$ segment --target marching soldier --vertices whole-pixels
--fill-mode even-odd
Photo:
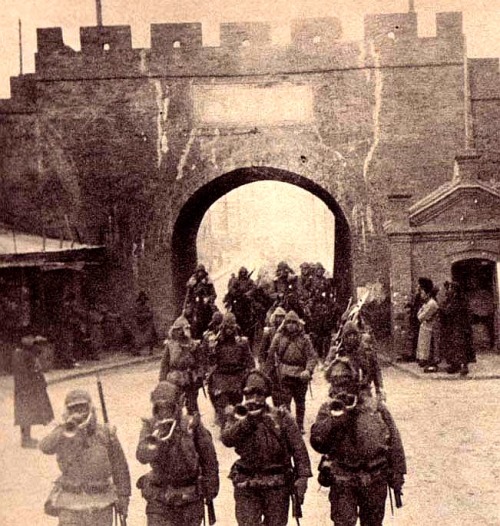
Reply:
[[[299,290],[298,277],[287,263],[282,261],[277,264],[276,276],[273,281],[274,291],[271,295],[277,306],[282,306],[287,312],[293,310],[300,315],[303,315],[302,308],[300,305],[299,296]]]
[[[286,311],[281,307],[277,307],[271,315],[269,321],[269,325],[264,328],[260,351],[259,356],[259,364],[263,367],[267,360],[269,349],[271,345],[273,339],[277,331],[283,322],[286,315]]]
[[[333,289],[331,281],[325,275],[325,269],[321,263],[317,263],[313,266],[314,272],[311,278],[310,299],[308,306],[309,318],[309,322],[307,329],[316,350],[321,360],[324,360],[328,352],[329,338],[335,322],[333,299]]]
[[[215,363],[215,348],[220,335],[220,331],[223,320],[223,314],[219,311],[215,311],[212,316],[212,319],[207,329],[204,333],[201,343],[201,351],[203,363],[206,365],[204,383],[209,381],[210,377],[209,364]],[[208,395],[211,403],[215,411],[215,400],[212,389],[208,389]]]
[[[195,339],[200,339],[210,322],[213,312],[217,309],[214,302],[217,296],[213,283],[208,274],[204,265],[200,264],[188,281],[184,306],[183,313],[188,320],[192,330],[192,334]]]
[[[335,526],[355,526],[359,517],[361,526],[381,526],[383,522],[388,485],[395,494],[397,507],[401,506],[401,492],[406,472],[406,464],[404,450],[398,430],[386,406],[367,395],[358,380],[358,372],[347,357],[340,357],[333,362],[330,372],[330,400],[322,405],[311,430],[311,446],[323,456],[320,463],[318,480],[321,485],[330,488],[329,496],[332,520]]]
[[[310,339],[304,332],[303,323],[294,311],[290,311],[286,315],[281,327],[277,332],[271,344],[264,370],[273,380],[273,404],[278,405],[285,405],[289,411],[292,399],[295,401],[297,425],[303,434],[304,432],[305,403],[308,384],[312,377],[317,361],[317,356]]]
[[[253,340],[253,333],[252,331],[254,327],[252,297],[256,287],[254,282],[251,278],[250,274],[245,267],[240,267],[237,277],[231,279],[228,285],[228,291],[224,299],[224,304],[234,315],[243,335],[249,338],[251,344]]]
[[[218,493],[219,487],[218,462],[211,435],[201,422],[198,414],[189,416],[182,413],[183,395],[175,385],[168,382],[160,382],[151,394],[153,409],[152,417],[144,419],[136,454],[138,461],[143,464],[151,464],[152,470],[138,480],[137,485],[146,501],[147,526],[199,526],[204,518],[204,500],[210,507]]]
[[[189,321],[183,316],[179,316],[175,321],[169,331],[169,337],[164,343],[164,354],[161,363],[159,381],[167,381],[174,384],[186,394],[185,400],[188,413],[192,414],[198,411],[198,405],[197,400],[199,388],[203,385],[204,369],[204,363],[199,342],[191,338]]]
[[[208,380],[208,390],[215,405],[216,421],[222,426],[225,420],[225,407],[230,404],[235,405],[241,402],[243,398],[242,385],[245,374],[254,367],[254,362],[247,339],[237,335],[238,329],[235,317],[232,313],[226,313],[224,317],[216,344],[210,361],[211,371]]]
[[[218,339],[220,331],[224,316],[219,310],[213,313],[211,321],[207,329],[203,334],[201,345],[203,352],[203,358],[206,363],[208,363],[214,352],[214,349]]]
[[[385,400],[385,394],[383,388],[383,381],[382,374],[375,349],[370,343],[370,339],[366,337],[364,340],[356,322],[348,320],[343,326],[341,336],[341,342],[339,347],[332,347],[328,357],[326,361],[328,365],[325,370],[325,376],[328,381],[330,380],[330,367],[334,360],[339,357],[349,357],[359,374],[362,387],[369,396],[371,393],[371,385],[374,385],[376,395],[379,400]]]
[[[266,399],[271,393],[269,378],[259,371],[254,370],[249,373],[244,384],[245,401],[241,405],[227,407],[228,418],[221,434],[221,440],[225,446],[233,448],[240,457],[231,468],[230,477],[233,483],[236,506],[236,519],[239,526],[254,526],[262,524],[269,526],[282,526],[287,525],[290,496],[295,504],[293,511],[296,517],[301,517],[297,509],[303,502],[307,487],[307,479],[312,476],[309,456],[301,434],[294,420],[284,407],[274,408],[266,404]]]
[[[68,393],[65,400],[64,422],[56,427],[50,434],[41,441],[39,446],[42,452],[50,455],[55,454],[62,474],[57,480],[45,506],[46,514],[59,516],[59,526],[111,526],[113,522],[113,507],[124,517],[127,516],[131,487],[128,465],[114,427],[107,424],[102,425],[97,422],[96,413],[90,396],[85,390],[73,390]]]

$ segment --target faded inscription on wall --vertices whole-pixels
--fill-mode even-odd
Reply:
[[[246,86],[225,84],[213,86],[193,86],[194,117],[198,124],[213,126],[225,125],[239,127],[254,125],[265,126],[308,123],[313,122],[313,94],[311,86],[303,85],[282,84],[269,86]]]

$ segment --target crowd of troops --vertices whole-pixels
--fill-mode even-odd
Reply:
[[[234,449],[238,457],[229,474],[233,487],[236,523],[240,526],[283,526],[288,523],[290,507],[298,524],[312,469],[305,439],[306,394],[318,364],[317,347],[308,333],[306,317],[317,311],[312,302],[302,302],[301,287],[316,298],[312,283],[322,283],[323,271],[308,275],[310,282],[293,277],[288,265],[280,264],[264,333],[258,355],[252,353],[250,342],[238,320],[234,291],[254,292],[251,277],[243,268],[233,280],[226,300],[231,307],[223,314],[212,306],[216,294],[205,270],[199,267],[189,282],[184,310],[167,332],[157,385],[151,392],[151,414],[144,418],[136,450],[137,461],[152,468],[136,482],[145,501],[148,526],[196,526],[204,522],[207,509],[209,525],[216,520],[213,502],[219,491],[219,466],[212,436],[204,425],[198,407],[198,392],[206,389],[213,406],[223,445]],[[399,432],[384,402],[382,375],[368,334],[364,334],[358,310],[350,309],[342,315],[337,335],[326,346],[322,371],[330,385],[328,399],[322,404],[310,431],[310,445],[322,455],[318,471],[318,483],[329,488],[330,518],[336,526],[354,526],[359,517],[362,526],[382,526],[388,491],[393,493],[399,506],[407,466]],[[43,453],[56,455],[61,474],[45,505],[46,513],[59,516],[59,525],[111,525],[114,519],[125,525],[131,491],[129,468],[114,427],[97,422],[96,409],[87,391],[73,390],[67,394],[63,419],[39,445]],[[36,368],[37,342],[29,340],[17,351],[16,358],[23,370]],[[16,422],[26,437],[29,427],[23,404],[16,405]],[[328,287],[318,295],[330,301]],[[207,322],[200,336],[198,322]],[[291,401],[295,402],[295,415],[291,411]]]
[[[340,316],[336,303],[335,293],[332,279],[327,277],[325,269],[321,263],[301,263],[300,274],[296,274],[285,261],[278,263],[275,277],[271,280],[259,275],[256,280],[252,279],[253,272],[244,267],[240,268],[237,275],[233,274],[228,283],[228,289],[223,301],[226,309],[234,314],[241,334],[249,339],[251,347],[262,338],[262,332],[275,308],[280,307],[287,312],[293,310],[305,323],[305,327],[320,358],[325,359],[331,334],[338,324]],[[200,264],[187,284],[187,290],[184,305],[184,314],[190,323],[192,335],[196,339],[200,339],[210,323],[212,314],[218,309],[215,304],[216,294],[214,286],[204,266]]]

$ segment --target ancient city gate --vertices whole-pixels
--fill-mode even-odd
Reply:
[[[4,206],[0,220],[37,233],[72,225],[85,243],[107,245],[108,269],[96,290],[121,309],[140,287],[149,291],[160,322],[167,323],[178,313],[180,291],[195,262],[194,237],[204,212],[215,199],[235,187],[256,180],[269,179],[289,181],[317,195],[337,215],[336,273],[344,300],[353,288],[379,285],[392,297],[409,293],[419,273],[433,273],[414,259],[401,275],[392,271],[391,253],[384,225],[399,213],[392,208],[391,196],[410,195],[406,210],[452,179],[454,157],[474,140],[483,157],[488,157],[488,146],[500,129],[500,111],[492,115],[488,109],[500,100],[494,63],[466,60],[461,13],[438,13],[435,38],[418,38],[416,12],[366,16],[363,42],[341,41],[341,26],[335,18],[296,21],[292,26],[289,46],[272,46],[269,24],[221,24],[220,47],[202,47],[201,24],[154,24],[151,28],[151,49],[132,49],[130,26],[81,28],[81,52],[65,46],[60,28],[39,29],[35,73],[12,79],[12,99],[0,102],[0,141],[2,148]],[[498,180],[495,164],[490,156],[480,170],[484,180]]]
[[[324,202],[335,216],[335,233],[334,256],[335,263],[334,276],[337,297],[341,304],[346,304],[352,293],[352,267],[349,225],[339,205],[332,195],[316,183],[307,178],[287,171],[261,166],[238,169],[223,175],[194,192],[182,207],[175,223],[172,238],[172,264],[176,304],[181,305],[185,295],[186,282],[197,262],[196,241],[199,226],[205,213],[214,202],[228,192],[240,186],[254,182],[268,180],[290,183],[307,190]],[[276,221],[286,221],[286,218],[276,217]],[[250,229],[252,223],[250,217],[248,223]]]

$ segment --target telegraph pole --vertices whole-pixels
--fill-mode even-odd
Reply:
[[[101,0],[96,0],[96,12],[97,22],[97,26],[101,26],[103,25],[102,14],[102,4]]]
[[[22,24],[21,19],[18,19],[18,30],[19,50],[19,57],[20,75],[23,75],[23,57],[22,36]]]

